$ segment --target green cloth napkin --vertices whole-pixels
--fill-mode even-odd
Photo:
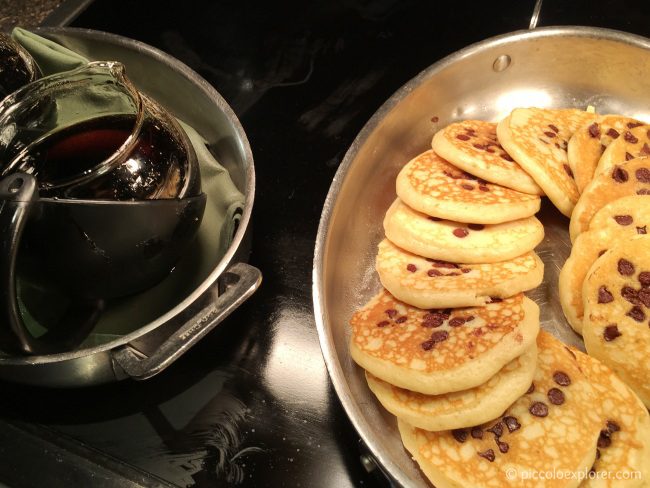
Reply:
[[[245,197],[235,186],[228,171],[215,159],[204,138],[184,122],[179,120],[194,147],[199,163],[203,191],[207,196],[206,209],[193,247],[178,264],[170,276],[153,288],[137,295],[115,300],[103,315],[93,335],[100,334],[108,338],[127,333],[152,321],[184,298],[210,274],[230,246],[244,207]],[[32,55],[45,76],[81,67],[87,63],[88,59],[71,50],[22,28],[15,28],[11,36]],[[23,313],[25,320],[31,322],[30,317],[44,324],[55,322],[54,311],[57,307],[51,307],[44,303],[37,290],[23,289],[21,295],[31,313]],[[86,103],[94,103],[91,96]]]

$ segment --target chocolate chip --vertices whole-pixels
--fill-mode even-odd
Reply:
[[[431,340],[427,340],[421,344],[422,349],[423,349],[426,351],[432,349],[435,343]]]
[[[482,224],[468,224],[468,228],[475,231],[480,231],[484,229],[486,227]]]
[[[461,228],[455,228],[453,231],[453,235],[459,238],[463,238],[467,236],[469,233],[467,229]]]
[[[494,153],[496,151],[490,147],[487,147],[486,150],[486,152],[490,153]]]
[[[439,121],[439,117],[437,116],[433,116],[430,120],[432,121],[430,122],[437,123]]]
[[[605,286],[601,286],[598,290],[598,303],[600,304],[613,302],[614,298],[611,292],[609,292]]]
[[[560,132],[559,131],[559,128],[552,124],[548,124],[548,127],[556,133]]]
[[[636,170],[635,175],[638,181],[644,183],[650,183],[650,169],[643,167],[645,168],[640,168]]]
[[[388,316],[389,318],[393,318],[397,315],[398,311],[394,309],[388,309],[384,311]]]
[[[503,301],[503,299],[499,297],[490,296],[490,302],[487,303],[498,303]]]
[[[611,439],[610,433],[606,430],[601,430],[597,443],[598,448],[606,448],[610,446],[612,442]]]
[[[566,173],[571,177],[573,177],[574,176],[572,171],[570,167],[566,164],[563,164],[563,167]]]
[[[418,269],[417,268],[414,264],[409,263],[408,265],[407,263],[406,269],[410,272],[414,272]]]
[[[547,392],[547,396],[550,402],[555,405],[560,405],[564,403],[565,402],[565,398],[564,394],[560,389],[556,388],[552,388]]]
[[[650,286],[650,272],[646,271],[644,271],[639,273],[638,277],[638,281],[640,282],[642,286]]]
[[[461,271],[464,274],[471,272],[471,269],[469,268],[462,268]]]
[[[479,427],[473,427],[471,430],[471,434],[472,438],[478,439],[482,439],[483,437],[483,432],[481,428]]]
[[[647,226],[641,226],[643,227],[636,226],[637,234],[647,234]]]
[[[487,192],[489,191],[489,188],[485,185],[479,185],[479,187],[478,187],[480,191]]]
[[[486,459],[491,462],[494,462],[495,458],[495,454],[493,450],[492,449],[488,449],[482,452],[478,452],[478,455]]]
[[[613,217],[616,222],[620,225],[625,226],[630,225],[633,221],[633,217],[630,215],[618,215]]]
[[[629,176],[626,170],[617,166],[613,171],[612,173],[612,177],[616,182],[621,183],[628,181],[629,177]]]
[[[386,320],[382,320],[384,321],[381,321],[376,324],[378,328],[379,327],[385,327],[389,325],[390,323],[390,322]]]
[[[435,343],[439,343],[444,341],[448,339],[449,333],[445,330],[441,330],[443,331],[436,331],[432,333],[430,340],[431,340]]]
[[[466,190],[472,190],[475,188],[472,185],[468,184],[462,184],[461,187]]]
[[[640,304],[637,290],[629,286],[623,286],[621,290],[621,295],[624,299],[633,304],[635,305]]]
[[[433,328],[440,327],[444,322],[445,318],[443,315],[434,313],[432,314],[426,314],[423,321],[421,325],[428,328]]]
[[[634,306],[630,311],[628,311],[626,315],[638,322],[643,322],[645,319],[645,314],[642,308],[638,306]]]
[[[494,434],[496,438],[499,438],[503,433],[503,423],[499,421],[494,425],[490,428],[486,429],[489,433],[490,432]]]
[[[509,449],[509,445],[505,442],[504,442],[497,440],[497,445],[501,453],[507,453]]]
[[[556,371],[553,375],[553,379],[558,385],[563,386],[567,386],[571,385],[571,380],[568,374],[562,371]]]
[[[456,441],[460,442],[458,443],[463,443],[467,440],[468,436],[468,431],[464,429],[455,429],[453,430],[452,431],[452,435]]]
[[[432,266],[437,268],[458,269],[459,265],[455,263],[450,262],[441,260],[433,260],[433,262]]]
[[[503,159],[510,162],[514,162],[514,159],[509,155],[504,153],[501,157]]]
[[[624,276],[630,276],[634,274],[635,268],[632,262],[629,261],[623,258],[621,258],[618,262],[617,268],[619,273]]]
[[[449,322],[449,326],[452,327],[458,327],[464,324],[465,323],[465,319],[461,317],[453,317]]]
[[[630,122],[626,124],[628,128],[632,129],[633,128],[638,127],[644,124],[640,122]]]
[[[462,134],[458,134],[457,136],[456,134],[456,138],[463,141],[467,141],[471,138],[469,136]]]
[[[638,297],[640,301],[646,308],[650,308],[650,289],[646,288],[642,288],[638,293]]]
[[[472,315],[471,315],[464,317],[466,323],[474,320],[476,318]]]
[[[637,190],[636,194],[639,195],[650,195],[650,189],[644,188]]]
[[[622,334],[620,333],[616,324],[612,324],[605,327],[603,334],[605,341],[610,342],[621,336]]]
[[[620,431],[620,427],[616,422],[609,420],[608,419],[606,424],[607,428],[607,431],[610,433]]]
[[[544,133],[547,137],[552,138],[556,137],[556,133],[549,131],[545,131]]]
[[[643,155],[650,155],[650,146],[646,143],[645,142],[642,148],[641,147],[640,154]]]
[[[638,142],[638,138],[635,137],[631,132],[627,131],[625,131],[624,136],[625,141],[629,142],[630,143],[635,144]]]
[[[526,392],[526,394],[530,394],[534,392],[535,390],[535,386],[532,382],[529,388]]]
[[[427,275],[430,277],[441,276],[442,274],[441,272],[435,269],[431,269],[427,271]]]
[[[516,417],[512,416],[504,416],[503,420],[510,433],[511,433],[521,428],[521,424],[518,421]]]
[[[588,127],[589,135],[593,138],[599,138],[601,134],[600,129],[598,124],[594,122]]]
[[[548,414],[548,408],[546,404],[542,402],[535,402],[530,406],[529,410],[531,414],[537,417],[546,417]]]
[[[611,128],[605,133],[609,136],[614,139],[618,138],[620,134],[618,134],[620,133],[613,128]]]
[[[629,161],[635,158],[634,157],[634,156],[628,152],[625,152],[625,161]]]
[[[408,316],[401,316],[396,319],[395,320],[396,323],[399,324],[406,322],[408,318],[406,317]]]
[[[484,144],[476,143],[475,144],[474,142],[473,147],[480,150],[486,150],[488,146]]]

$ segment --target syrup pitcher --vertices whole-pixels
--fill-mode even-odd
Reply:
[[[204,212],[206,197],[202,192],[197,157],[186,135],[174,118],[154,101],[136,90],[126,76],[122,64],[115,62],[91,62],[81,68],[39,79],[8,95],[0,104],[0,255],[0,350],[11,353],[45,354],[73,349],[87,336],[99,318],[107,300],[148,289],[168,275],[197,232]],[[64,311],[57,321],[39,333],[26,326],[19,303],[17,281],[19,275],[21,286],[59,297]]]
[[[8,35],[0,32],[0,99],[4,98],[5,96],[42,76],[40,69],[33,58],[19,43],[15,41]]]

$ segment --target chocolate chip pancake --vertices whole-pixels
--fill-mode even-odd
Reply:
[[[638,124],[621,132],[619,137],[609,145],[602,155],[595,170],[595,174],[599,174],[607,172],[617,164],[639,157],[645,157],[650,156],[650,125],[642,125]]]
[[[578,190],[568,163],[567,150],[568,142],[574,132],[587,122],[596,119],[594,114],[574,109],[554,109],[523,108],[513,110],[510,115],[499,123],[497,127],[498,140],[504,148],[512,157],[535,181],[558,209],[566,216],[570,216],[579,196]]]
[[[593,177],[599,161],[605,149],[623,133],[642,124],[642,123],[634,119],[620,115],[604,115],[586,123],[575,132],[569,141],[567,153],[569,165],[573,173],[578,190],[581,193]]]
[[[581,479],[557,476],[553,479],[531,479],[536,474],[551,472],[588,472],[596,458],[596,447],[602,425],[602,418],[594,409],[598,398],[594,389],[580,369],[573,352],[552,336],[542,331],[537,339],[538,351],[537,369],[529,392],[521,397],[497,420],[471,428],[439,432],[431,432],[416,428],[398,419],[398,425],[403,443],[430,481],[438,488],[493,487],[577,487]]]
[[[396,182],[397,195],[410,207],[431,216],[467,223],[494,224],[520,219],[534,215],[540,208],[540,197],[520,192],[481,180],[453,166],[435,154],[433,150],[429,150],[416,157],[404,166],[398,175]]]
[[[597,212],[592,219],[588,231],[581,234],[577,237],[572,247],[571,254],[565,263],[559,275],[559,297],[565,315],[569,323],[576,332],[581,333],[583,316],[582,288],[584,280],[589,270],[598,257],[618,242],[639,235],[645,234],[650,226],[650,197],[634,195],[618,199],[606,205]]]
[[[438,308],[480,306],[490,302],[492,297],[504,298],[537,287],[543,280],[544,266],[540,258],[532,251],[512,259],[496,263],[484,264],[460,264],[421,257],[401,249],[386,239],[379,243],[376,261],[376,268],[383,286],[395,297],[411,305],[421,308]]]
[[[534,344],[539,328],[539,309],[535,303],[521,294],[480,307],[438,310],[425,310],[409,306],[383,290],[361,309],[353,314],[350,322],[352,329],[350,344],[351,355],[355,362],[373,375],[395,386],[430,395],[436,395],[473,388],[487,381],[508,363],[522,354]]]
[[[543,226],[534,216],[500,224],[488,225],[459,223],[428,216],[412,209],[398,198],[387,211],[384,221],[385,236],[399,247],[422,257],[460,263],[492,263],[512,259],[531,251],[541,242],[544,236]]]
[[[650,352],[650,235],[641,235],[618,243],[596,260],[585,280],[583,287],[583,301],[584,305],[583,336],[588,353],[602,361],[618,374],[641,399],[646,406],[650,406],[650,363],[648,359]]]
[[[536,367],[537,355],[537,347],[533,346],[523,354],[509,363],[485,383],[472,389],[440,395],[427,395],[396,387],[366,372],[366,378],[369,386],[380,402],[390,413],[412,425],[427,430],[436,431],[470,427],[497,418],[513,403],[528,390],[532,382]]]
[[[467,120],[451,124],[436,133],[432,140],[432,147],[435,153],[455,166],[483,180],[522,192],[537,195],[543,195],[543,191],[535,182],[507,153],[498,142],[496,132],[496,123],[477,120]]]
[[[586,231],[595,213],[608,203],[623,197],[633,195],[650,195],[650,158],[636,158],[616,166],[605,173],[596,175],[592,181],[583,192],[571,218],[569,229],[570,236],[572,243],[580,233]]]
[[[578,351],[574,351],[580,368],[592,385],[598,396],[598,402],[589,408],[595,408],[600,416],[602,429],[597,442],[598,449],[595,463],[592,469],[598,473],[619,473],[629,479],[621,479],[601,477],[585,480],[581,487],[588,488],[646,487],[650,485],[650,415],[641,401],[608,367],[596,359]]]

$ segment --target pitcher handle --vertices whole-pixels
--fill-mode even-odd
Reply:
[[[17,256],[23,231],[34,202],[38,200],[38,187],[34,177],[24,173],[14,173],[0,180],[0,245],[0,348],[6,352],[19,353],[34,353],[33,339],[22,320],[18,304],[15,273]]]

